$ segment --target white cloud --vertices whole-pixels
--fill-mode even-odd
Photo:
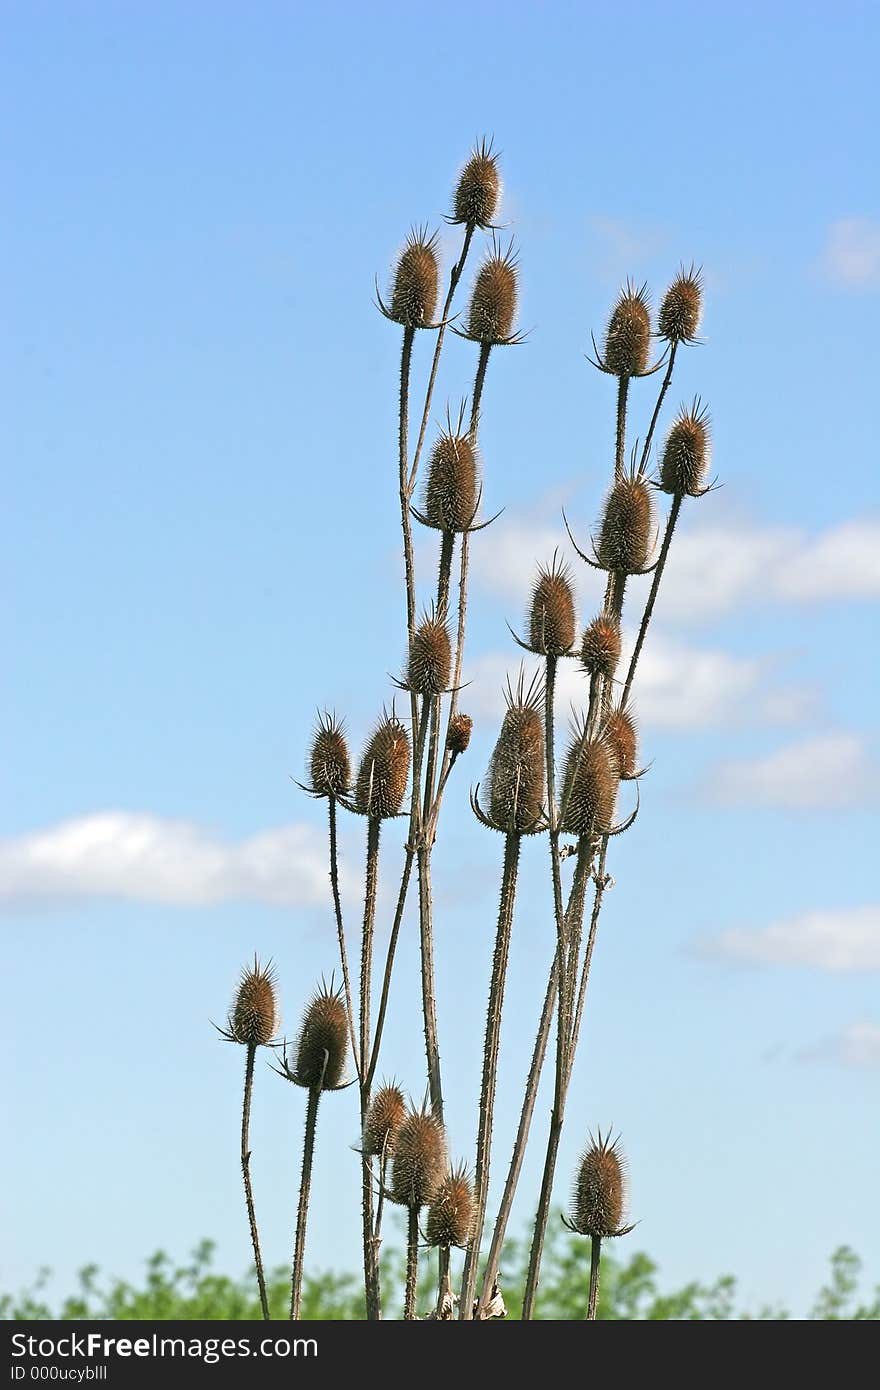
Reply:
[[[856,734],[839,732],[808,738],[786,746],[762,757],[722,763],[710,777],[705,790],[711,799],[726,804],[745,803],[794,809],[829,811],[866,802],[873,798],[878,772],[863,742]]]
[[[880,971],[880,906],[866,906],[859,908],[811,912],[758,929],[730,928],[697,942],[694,949],[703,957],[760,965],[767,964],[806,966],[833,973]]]
[[[850,288],[880,288],[880,222],[866,218],[847,218],[834,221],[829,228],[822,259],[824,269],[831,281]]]
[[[834,1055],[843,1065],[860,1068],[865,1067],[873,1068],[880,1067],[880,1025],[867,1022],[859,1022],[848,1026],[834,1041]]]
[[[41,831],[0,841],[0,903],[65,901],[88,898],[108,898],[193,905],[242,900],[280,905],[311,905],[327,901],[328,869],[326,839],[318,829],[304,825],[290,825],[269,830],[236,842],[221,840],[192,823],[141,813],[110,811],[75,818]]]

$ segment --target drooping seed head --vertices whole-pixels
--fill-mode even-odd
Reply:
[[[436,1194],[446,1173],[447,1161],[444,1127],[430,1111],[410,1111],[404,1119],[398,1133],[392,1168],[391,1193],[393,1201],[411,1208],[419,1208],[429,1204]]]
[[[566,758],[563,779],[562,803],[564,810],[562,829],[570,834],[596,836],[606,833],[612,827],[618,782],[618,770],[611,747],[604,738],[596,737],[584,740],[582,727],[576,727]]]
[[[479,498],[477,456],[472,435],[449,430],[441,434],[434,446],[429,460],[422,512],[427,522],[436,529],[452,532],[465,531],[473,522]]]
[[[504,831],[523,834],[536,825],[542,809],[545,783],[545,740],[541,702],[542,688],[536,680],[526,692],[522,675],[514,692],[509,686],[506,693],[507,709],[489,767],[489,814],[493,824]]]
[[[652,508],[650,489],[644,479],[634,475],[625,475],[614,483],[606,501],[596,553],[600,564],[608,570],[628,574],[640,572],[645,568],[651,544]]]
[[[471,737],[473,725],[472,717],[464,713],[456,713],[450,721],[446,741],[446,746],[450,753],[459,756],[467,750]]]
[[[702,314],[703,286],[701,272],[692,265],[687,272],[683,266],[665,294],[660,309],[658,325],[660,336],[670,343],[695,341]]]
[[[439,275],[436,236],[428,236],[425,229],[414,229],[409,235],[395,267],[389,314],[396,322],[411,328],[427,327],[433,323],[437,304]]]
[[[408,733],[402,723],[393,714],[384,714],[368,743],[358,770],[355,789],[355,803],[358,811],[372,818],[383,819],[397,815],[400,811],[406,789],[410,764],[410,745]]]
[[[421,695],[436,696],[446,690],[449,684],[451,668],[451,646],[449,632],[445,622],[431,613],[425,616],[415,632],[411,643],[407,673],[407,684],[412,691]]]
[[[610,317],[605,339],[604,364],[608,371],[620,377],[631,377],[643,373],[647,366],[650,342],[650,316],[646,285],[638,289],[632,282],[628,282],[621,293]]]
[[[402,1091],[393,1083],[380,1088],[372,1098],[365,1117],[362,1140],[362,1151],[365,1156],[385,1156],[389,1158],[395,1153],[398,1135],[406,1114],[406,1105]]]
[[[337,797],[348,793],[351,783],[351,765],[343,724],[332,714],[325,711],[319,716],[313,737],[309,758],[309,770],[311,789],[319,795]]]
[[[663,491],[672,494],[698,496],[704,489],[709,460],[711,423],[708,412],[697,398],[690,408],[682,408],[671,426],[665,442],[660,464],[660,485]]]
[[[511,247],[505,254],[494,244],[479,270],[472,293],[468,314],[467,332],[469,336],[483,343],[496,344],[511,339],[517,304],[518,274],[516,258]]]
[[[474,1216],[472,1187],[464,1167],[460,1166],[446,1175],[432,1201],[429,1209],[426,1226],[426,1238],[429,1246],[463,1248],[469,1243],[473,1229]]]
[[[611,1142],[609,1134],[603,1138],[600,1131],[597,1141],[592,1139],[578,1166],[572,1197],[571,1224],[577,1232],[591,1237],[606,1238],[621,1234],[626,1194],[625,1163],[619,1148],[619,1139]]]
[[[576,627],[573,585],[570,571],[554,557],[550,567],[541,567],[533,589],[528,616],[529,644],[532,650],[546,655],[559,656],[569,651],[574,642]]]
[[[227,1033],[235,1041],[252,1047],[268,1045],[279,1029],[280,1019],[275,972],[270,963],[263,968],[255,957],[253,966],[243,970],[227,1022]]]
[[[591,676],[612,678],[619,662],[621,653],[621,633],[618,619],[611,613],[600,613],[585,630],[583,637],[580,658],[584,667]]]
[[[618,707],[609,714],[604,727],[604,735],[613,755],[621,779],[630,779],[634,777],[637,769],[637,755],[638,751],[637,732],[634,719],[629,709],[625,707]]]
[[[484,139],[473,150],[461,173],[455,190],[453,221],[483,228],[490,226],[497,213],[500,198],[501,184],[497,161],[498,157],[493,153],[491,142]]]
[[[348,1043],[348,1022],[345,1005],[340,992],[323,988],[317,991],[305,1011],[295,1051],[294,1078],[300,1086],[331,1091],[339,1086],[344,1074]]]

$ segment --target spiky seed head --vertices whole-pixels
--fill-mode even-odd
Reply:
[[[465,530],[472,524],[478,504],[478,470],[475,446],[472,435],[448,431],[441,434],[434,446],[430,457],[422,511],[429,524],[439,530],[458,532]]]
[[[280,1019],[275,972],[270,963],[263,968],[255,957],[253,966],[243,969],[227,1022],[228,1035],[235,1041],[248,1046],[267,1046],[278,1031]]]
[[[523,833],[533,828],[539,818],[543,803],[545,782],[545,742],[540,687],[535,683],[525,692],[522,677],[515,692],[509,688],[507,694],[507,709],[489,767],[489,815],[494,824],[505,831]]]
[[[410,745],[408,732],[393,713],[383,715],[367,745],[358,770],[355,789],[355,803],[358,811],[372,818],[383,819],[397,815],[400,811],[406,789],[410,764]]]
[[[466,1247],[471,1239],[474,1218],[472,1186],[462,1165],[446,1175],[432,1201],[429,1209],[426,1226],[426,1237],[428,1245],[438,1247]]]
[[[611,314],[606,334],[604,360],[607,370],[619,377],[631,377],[643,373],[647,366],[650,342],[650,315],[646,285],[638,288],[631,282],[627,282]]]
[[[664,445],[660,468],[660,486],[666,493],[696,496],[704,490],[710,450],[710,416],[697,398],[690,408],[682,408],[671,426]]]
[[[469,308],[467,331],[469,336],[483,343],[502,343],[511,338],[517,303],[518,278],[516,259],[511,250],[503,254],[497,246],[493,246],[492,252],[487,256],[479,270],[473,289]]]
[[[348,1019],[341,993],[322,987],[314,996],[305,1011],[296,1046],[293,1074],[297,1083],[305,1087],[332,1090],[339,1086],[344,1074],[348,1043]]]
[[[473,151],[461,173],[455,190],[453,222],[485,228],[492,223],[496,215],[500,198],[501,184],[496,155],[492,152],[491,143],[484,139]]]
[[[570,834],[595,836],[606,833],[612,827],[618,782],[618,770],[612,749],[604,738],[598,737],[583,740],[583,729],[576,729],[566,757],[563,784],[562,804],[565,808],[563,830]]]
[[[668,343],[693,342],[699,329],[702,312],[703,286],[701,273],[692,265],[686,272],[683,266],[665,294],[661,305],[658,324],[659,333]]]
[[[388,1084],[381,1087],[372,1098],[365,1117],[362,1140],[362,1151],[365,1156],[394,1156],[398,1135],[406,1114],[406,1105],[402,1091],[395,1084]]]
[[[319,716],[314,733],[309,758],[309,771],[312,790],[322,796],[338,796],[347,794],[351,784],[351,764],[343,724],[332,714],[325,712]]]
[[[395,321],[407,327],[425,327],[433,324],[437,304],[439,275],[436,237],[427,235],[426,229],[417,229],[410,233],[398,259],[395,269],[391,296],[390,315]]]
[[[615,615],[610,613],[600,613],[585,630],[583,635],[580,658],[583,666],[590,675],[611,679],[619,663],[621,652],[621,634],[619,622]]]
[[[574,642],[576,626],[573,585],[570,571],[555,558],[549,567],[541,567],[533,589],[528,618],[530,648],[545,655],[559,656],[569,651]]]
[[[608,570],[630,574],[645,569],[651,544],[652,504],[649,486],[642,477],[625,475],[614,483],[606,501],[597,548],[597,557],[601,565]]]
[[[408,687],[417,694],[435,696],[446,690],[449,684],[451,668],[451,646],[448,628],[440,618],[432,614],[426,615],[415,631],[410,648],[407,676]]]
[[[591,1237],[606,1238],[621,1234],[626,1194],[625,1162],[619,1147],[619,1138],[611,1142],[610,1135],[602,1136],[600,1131],[598,1140],[592,1139],[578,1166],[572,1197],[571,1224],[577,1232]]]
[[[605,724],[604,735],[614,757],[620,778],[627,779],[634,777],[637,767],[637,755],[638,751],[637,732],[634,719],[630,711],[625,707],[619,707],[611,711]]]
[[[468,748],[472,732],[473,724],[472,718],[464,713],[456,713],[450,721],[446,741],[446,748],[453,754],[457,756],[463,754]]]
[[[408,1113],[398,1131],[391,1178],[391,1194],[394,1201],[411,1208],[419,1208],[429,1204],[435,1196],[446,1173],[447,1161],[445,1135],[442,1124],[430,1111],[422,1110]]]

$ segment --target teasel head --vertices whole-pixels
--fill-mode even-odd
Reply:
[[[633,469],[617,479],[612,486],[605,504],[596,551],[596,557],[601,567],[614,573],[635,574],[645,572],[652,544],[652,504],[649,484]]]
[[[446,429],[439,435],[429,458],[421,511],[414,513],[422,523],[440,531],[456,533],[467,531],[473,525],[480,499],[478,459],[474,436],[464,429],[464,407],[462,403],[456,422],[447,409]]]
[[[385,305],[377,294],[380,310],[390,319],[408,329],[437,327],[434,318],[437,306],[439,275],[436,234],[428,235],[427,228],[413,228],[409,234],[395,266],[389,306]]]
[[[616,760],[610,744],[604,736],[585,737],[584,725],[578,722],[573,729],[571,742],[566,757],[563,778],[561,829],[565,832],[581,836],[597,837],[612,831],[619,776]]]
[[[685,270],[683,265],[667,290],[661,305],[658,321],[659,336],[671,344],[695,342],[701,319],[703,303],[703,285],[701,271],[692,264],[689,270]]]
[[[621,780],[631,780],[637,776],[638,739],[636,723],[631,711],[626,705],[616,707],[608,715],[604,725],[604,737],[610,748]]]
[[[689,408],[682,407],[669,429],[661,456],[659,486],[663,491],[674,495],[698,497],[707,490],[706,484],[711,442],[711,423],[708,411],[697,397]]]
[[[501,193],[501,181],[498,166],[498,155],[493,151],[492,141],[483,138],[473,150],[459,176],[454,195],[453,214],[449,220],[454,224],[463,224],[484,229],[490,227],[497,214]]]
[[[396,1149],[398,1135],[406,1115],[406,1104],[402,1091],[395,1083],[383,1084],[371,1099],[364,1122],[362,1138],[362,1153],[366,1156],[392,1157]]]
[[[505,695],[507,709],[490,762],[488,773],[489,800],[486,812],[480,805],[477,790],[472,794],[472,806],[479,819],[489,827],[508,834],[531,834],[544,827],[545,743],[542,703],[543,682],[539,671],[526,688],[522,670],[515,689],[509,683]]]
[[[639,288],[629,280],[620,295],[610,317],[606,334],[603,358],[601,364],[606,371],[619,377],[626,378],[643,375],[647,372],[651,333],[650,314],[646,284]]]
[[[236,993],[228,1014],[226,1028],[218,1030],[225,1039],[253,1048],[270,1045],[280,1026],[280,1014],[277,990],[277,978],[272,963],[262,966],[255,955],[253,965],[242,970]]]
[[[442,1182],[447,1170],[447,1159],[445,1133],[442,1124],[433,1113],[423,1108],[419,1111],[411,1110],[404,1119],[398,1132],[392,1167],[390,1193],[392,1200],[409,1208],[420,1208],[431,1203]]]
[[[418,695],[436,696],[446,691],[449,685],[452,659],[451,644],[448,627],[442,617],[432,611],[424,615],[411,640],[405,687]]]
[[[446,748],[455,758],[466,752],[470,742],[474,720],[469,715],[460,712],[453,715],[449,723],[446,739]]]
[[[464,1165],[459,1165],[445,1176],[430,1205],[426,1225],[426,1237],[428,1246],[465,1248],[469,1243],[473,1232],[474,1215],[472,1186]]]
[[[474,285],[468,310],[467,327],[460,335],[487,346],[507,345],[520,340],[514,330],[518,291],[518,259],[511,242],[506,251],[502,251],[497,241],[493,240],[492,248],[480,267]]]
[[[559,561],[558,554],[554,554],[550,567],[540,567],[533,589],[528,612],[528,644],[528,649],[538,654],[558,657],[568,653],[575,641],[576,629],[575,606],[572,576],[567,566]]]
[[[325,711],[319,714],[309,753],[309,783],[307,790],[319,797],[336,797],[348,795],[351,785],[351,764],[343,722],[332,713]]]
[[[612,679],[619,663],[621,652],[621,634],[619,621],[613,613],[602,612],[589,624],[583,635],[580,656],[581,663],[589,675],[608,679]]]
[[[361,814],[379,820],[394,817],[400,813],[408,779],[410,764],[410,743],[407,731],[393,711],[389,714],[384,712],[363,753],[355,784],[354,809]]]
[[[333,989],[332,982],[329,987],[324,984],[315,994],[305,1010],[293,1055],[293,1067],[289,1065],[286,1045],[281,1072],[287,1079],[304,1088],[321,1091],[339,1090],[345,1083],[344,1076],[349,1036],[349,1024],[342,993]]]
[[[622,1236],[634,1228],[623,1225],[626,1197],[626,1174],[625,1161],[619,1146],[619,1138],[612,1140],[610,1132],[603,1137],[600,1130],[596,1140],[590,1135],[590,1144],[579,1162],[572,1193],[571,1211],[567,1225],[577,1233],[599,1239]]]

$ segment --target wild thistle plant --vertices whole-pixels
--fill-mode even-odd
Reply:
[[[570,1217],[563,1219],[568,1228],[591,1239],[591,1266],[586,1319],[596,1320],[602,1240],[621,1236],[631,1231],[634,1227],[622,1225],[626,1192],[626,1165],[619,1146],[619,1139],[612,1139],[610,1132],[603,1138],[601,1130],[597,1130],[597,1139],[590,1138],[590,1143],[579,1163],[573,1190]]]

